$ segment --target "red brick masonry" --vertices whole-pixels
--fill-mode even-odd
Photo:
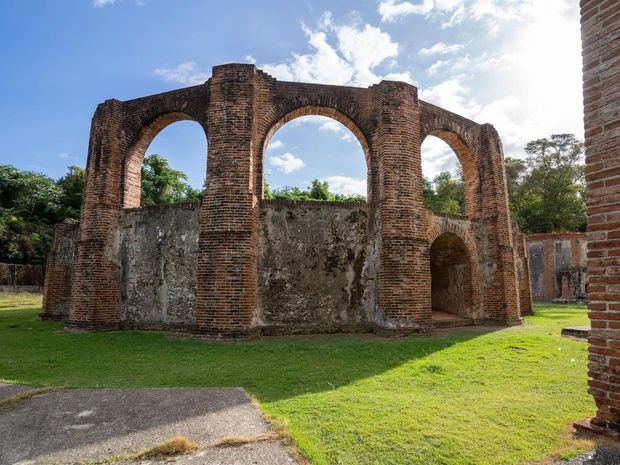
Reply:
[[[108,100],[98,107],[92,122],[87,169],[87,183],[71,281],[71,298],[67,328],[78,330],[108,330],[120,328],[119,289],[123,265],[119,259],[119,220],[124,209],[140,207],[140,168],[147,147],[159,131],[173,122],[190,119],[200,123],[208,137],[207,193],[201,207],[196,279],[196,322],[193,332],[216,338],[243,337],[252,333],[257,299],[257,245],[263,183],[263,155],[272,134],[286,122],[303,115],[322,115],[338,120],[353,132],[365,151],[368,174],[368,229],[376,248],[377,265],[373,306],[379,316],[373,320],[377,330],[391,334],[431,330],[431,244],[452,244],[463,253],[450,285],[465,288],[466,302],[480,305],[477,320],[502,324],[520,323],[522,297],[519,292],[525,282],[517,262],[517,253],[523,254],[523,246],[515,247],[508,203],[502,145],[496,130],[489,124],[479,124],[419,100],[417,88],[406,83],[385,81],[367,88],[358,88],[277,81],[254,66],[245,64],[229,64],[214,67],[212,77],[205,84],[129,101]],[[462,164],[466,187],[466,216],[451,220],[432,215],[424,209],[420,146],[427,135],[439,136],[453,148]],[[446,233],[452,236],[449,241],[439,238]]]
[[[620,432],[620,147],[620,2],[616,0],[582,0],[580,4],[583,57],[583,76],[588,228],[588,265],[589,281],[588,296],[592,329],[589,341],[589,390],[596,402],[597,410],[595,417],[576,426],[589,428],[617,436]]]

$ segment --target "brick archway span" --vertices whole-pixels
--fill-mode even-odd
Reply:
[[[436,221],[434,215],[431,215],[428,233],[428,240],[431,245],[440,235],[447,234],[452,234],[458,237],[465,245],[471,257],[477,257],[478,253],[476,244],[468,230],[455,222],[449,221]]]
[[[420,139],[422,144],[427,135],[434,136],[444,141],[455,153],[462,167],[465,186],[465,206],[466,214],[470,217],[479,216],[482,201],[481,174],[479,156],[482,151],[480,145],[480,125],[465,118],[424,102],[420,102]]]
[[[130,143],[129,149],[123,161],[123,168],[121,176],[122,188],[122,204],[123,208],[135,208],[140,207],[141,181],[141,171],[142,165],[146,151],[156,136],[163,130],[174,123],[182,121],[193,121],[201,126],[205,134],[205,139],[207,136],[207,126],[188,114],[182,112],[174,111],[159,115],[150,119],[137,131],[135,136]],[[203,157],[207,157],[206,151]]]
[[[455,221],[450,221],[450,218],[445,219],[431,215],[429,219],[428,239],[429,243],[429,250],[438,238],[447,234],[453,235],[463,243],[468,255],[470,274],[469,290],[471,297],[471,312],[476,319],[480,319],[484,316],[480,314],[481,296],[481,289],[478,271],[477,262],[479,256],[478,252],[478,248],[469,230]]]
[[[260,151],[257,161],[258,166],[256,183],[258,196],[262,197],[264,153],[271,138],[285,124],[297,118],[305,116],[323,116],[333,119],[346,127],[356,138],[364,152],[367,171],[367,197],[369,204],[376,196],[374,158],[371,154],[368,132],[363,123],[364,119],[359,115],[356,104],[345,98],[340,99],[315,97],[311,95],[306,95],[288,99],[275,106],[264,116],[260,131],[259,143]]]

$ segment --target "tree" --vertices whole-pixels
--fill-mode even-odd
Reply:
[[[424,199],[426,208],[437,213],[463,214],[465,201],[464,196],[464,184],[461,175],[457,175],[457,179],[453,179],[451,172],[444,171],[437,175],[432,182],[425,178],[423,180]]]
[[[62,219],[60,200],[62,191],[51,178],[42,174],[20,170],[12,166],[0,164],[0,261],[7,261],[13,263],[22,263],[43,264],[51,243],[52,225]]]
[[[62,191],[60,201],[62,212],[61,214],[63,218],[79,219],[85,186],[86,178],[85,169],[73,165],[69,166],[67,174],[58,180],[56,184]]]
[[[142,169],[141,202],[143,206],[174,203],[190,201],[200,201],[204,192],[194,188],[185,182],[188,179],[186,174],[181,171],[172,169],[165,158],[156,154],[145,157]]]
[[[311,187],[307,190],[303,190],[298,187],[294,187],[286,186],[282,188],[272,189],[267,181],[264,181],[263,188],[263,198],[268,199],[301,200],[336,201],[366,202],[366,196],[357,194],[336,194],[329,191],[329,184],[325,181],[321,181],[316,179],[311,182]]]
[[[511,212],[524,232],[554,232],[584,230],[586,226],[583,155],[583,144],[571,134],[555,134],[550,137],[531,141],[524,147],[527,157],[524,162],[508,158],[506,163]]]

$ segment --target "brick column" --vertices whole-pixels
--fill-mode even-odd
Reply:
[[[516,249],[517,259],[520,266],[518,279],[519,283],[519,292],[521,316],[530,315],[534,315],[531,291],[530,273],[528,252],[526,238],[525,234],[517,233],[514,237],[515,242],[517,245]]]
[[[108,100],[97,108],[92,122],[87,165],[87,180],[81,212],[81,218],[72,276],[71,303],[66,327],[70,329],[83,330],[110,330],[119,328],[119,277],[117,223],[120,216],[122,143],[123,139],[121,130],[122,112],[122,102],[115,100]]]
[[[583,55],[583,73],[588,229],[588,265],[589,281],[588,296],[592,329],[589,341],[589,391],[594,397],[597,407],[596,416],[590,420],[576,423],[577,427],[589,428],[618,437],[620,433],[620,4],[613,0],[581,0],[581,26]]]
[[[507,188],[503,153],[501,141],[494,127],[488,123],[481,126],[480,144],[481,148],[480,160],[482,195],[480,208],[481,216],[489,226],[488,254],[497,266],[492,283],[485,289],[484,304],[489,319],[502,324],[520,324],[521,318],[519,295],[519,286],[517,275],[513,237],[508,202]]]
[[[71,293],[71,273],[73,262],[76,235],[79,224],[74,220],[65,220],[65,222],[55,225],[51,249],[47,257],[47,263],[43,297],[42,311],[40,316],[42,320],[61,320],[67,316],[69,309]]]
[[[376,106],[377,129],[373,141],[373,152],[377,155],[379,175],[379,195],[376,203],[378,226],[379,267],[377,277],[377,306],[385,318],[377,323],[383,330],[390,332],[426,331],[431,325],[431,291],[427,219],[423,199],[420,146],[419,108],[416,88],[407,84],[396,82],[383,82],[374,87]]]
[[[197,315],[196,332],[218,338],[243,337],[249,335],[257,291],[257,249],[258,203],[254,188],[254,165],[256,145],[254,141],[255,67],[251,65],[225,65],[214,67],[211,85],[209,116],[209,142],[207,172],[207,191],[202,207],[197,271],[196,310]]]

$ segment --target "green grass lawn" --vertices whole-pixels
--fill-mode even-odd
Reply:
[[[555,452],[584,447],[570,436],[572,421],[593,415],[595,406],[586,388],[587,343],[559,337],[562,326],[588,324],[585,306],[537,305],[536,316],[527,317],[523,327],[498,330],[486,328],[460,330],[438,336],[389,339],[361,335],[268,339],[245,343],[217,343],[151,332],[121,332],[90,334],[65,334],[60,323],[37,321],[40,297],[0,295],[0,380],[42,386],[95,387],[242,386],[257,398],[265,412],[280,420],[312,464],[523,464],[541,461]]]

